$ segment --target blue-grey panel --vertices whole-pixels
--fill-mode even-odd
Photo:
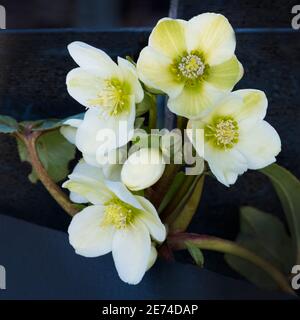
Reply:
[[[7,277],[6,290],[0,290],[0,299],[136,299],[269,299],[286,299],[291,297],[282,294],[263,292],[245,282],[231,279],[204,269],[200,269],[194,266],[177,263],[168,263],[160,261],[148,272],[141,283],[136,286],[127,285],[120,281],[113,265],[111,254],[103,257],[89,259],[76,255],[68,243],[67,234],[30,224],[24,221],[0,215],[0,264],[6,268]]]

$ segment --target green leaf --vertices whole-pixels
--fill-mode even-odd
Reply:
[[[204,265],[204,257],[202,251],[196,246],[192,243],[188,241],[186,241],[185,244],[187,248],[187,249],[197,265],[201,267],[205,266]]]
[[[272,264],[285,274],[289,273],[293,264],[293,253],[291,240],[287,233],[283,224],[278,218],[272,215],[251,207],[241,207],[240,222],[241,226],[240,233],[237,238],[237,243],[242,246],[252,251]],[[262,288],[274,289],[278,287],[269,276],[259,268],[247,261],[232,255],[226,254],[225,258],[229,265],[235,270],[240,273],[249,280]]]
[[[23,162],[28,161],[26,162],[30,162],[28,158],[28,153],[25,145],[23,141],[18,138],[17,139],[17,146],[20,159]],[[32,169],[31,173],[28,176],[28,180],[29,178],[30,182],[35,183],[38,181],[38,178],[34,170]]]
[[[289,228],[293,241],[293,245],[295,249],[296,262],[300,265],[300,184],[299,180],[286,169],[276,164],[273,164],[261,170],[261,172],[268,176],[272,183],[275,189],[280,200],[287,219],[288,224]]]
[[[75,115],[62,119],[47,119],[39,120],[31,122],[32,124],[32,131],[46,131],[53,130],[60,127],[64,124],[64,122],[70,119],[83,119],[84,115],[84,113],[80,113],[80,114]]]
[[[13,118],[9,116],[1,115],[0,116],[0,132],[3,133],[13,133],[17,131],[18,129],[18,125],[17,121]]]
[[[48,132],[44,133],[37,141],[37,151],[40,159],[44,167],[54,182],[59,182],[66,178],[69,172],[68,167],[69,162],[75,157],[75,146],[71,144],[60,134],[59,130],[55,130]],[[21,140],[17,139],[18,148],[19,154],[21,161],[29,161],[28,156],[27,150],[24,144]],[[35,183],[39,180],[34,170],[27,176],[32,183]]]
[[[202,192],[204,184],[204,176],[201,176],[193,188],[189,198],[188,199],[185,203],[183,207],[180,211],[176,218],[172,223],[170,226],[170,230],[178,231],[182,232],[186,230],[190,223],[197,210],[202,196]]]
[[[185,176],[184,172],[178,172],[173,180],[171,185],[167,191],[158,209],[158,212],[161,213],[165,208],[168,204],[173,198],[180,188],[184,180]]]
[[[137,117],[135,120],[134,124],[134,128],[137,129],[141,128],[144,122],[145,118],[141,117]]]

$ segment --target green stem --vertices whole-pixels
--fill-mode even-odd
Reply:
[[[149,109],[149,131],[151,131],[151,129],[156,129],[157,117],[157,103],[156,96],[153,96],[152,94],[151,99],[152,100]]]
[[[175,211],[179,205],[186,196],[188,192],[196,178],[196,176],[191,175],[187,175],[186,177],[185,175],[185,180],[182,185],[176,196],[173,200],[173,201],[169,203],[163,211],[161,215],[161,219],[166,222],[167,221],[170,223],[171,218],[167,218],[170,216],[175,214]]]
[[[171,184],[175,177],[181,166],[181,165],[174,164],[170,163],[172,164],[167,164],[166,167],[165,171],[163,175],[159,181],[151,187],[146,190],[146,196],[152,203],[157,209],[160,205]]]
[[[193,186],[190,190],[187,196],[187,200],[183,202],[182,208],[180,205],[179,211],[175,218],[169,223],[169,228],[170,232],[184,232],[188,227],[192,220],[192,219],[197,211],[202,195],[205,177],[203,174],[198,180],[197,178],[194,184],[193,182]]]
[[[275,267],[270,263],[264,259],[257,255],[251,251],[241,246],[234,242],[215,237],[204,235],[193,234],[185,233],[176,233],[168,236],[168,242],[169,246],[176,250],[186,249],[186,242],[191,243],[199,248],[199,249],[210,250],[233,255],[244,259],[252,263],[267,273],[277,284],[279,288],[283,291],[291,294],[295,294],[291,288],[288,279]]]
[[[74,216],[74,215],[81,210],[77,206],[70,202],[68,197],[61,189],[51,178],[48,174],[40,160],[36,148],[36,143],[38,139],[42,132],[32,132],[23,135],[17,132],[17,137],[22,140],[25,145],[27,149],[30,162],[33,168],[39,179],[50,194],[56,201],[70,216]]]

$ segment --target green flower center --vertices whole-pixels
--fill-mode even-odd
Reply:
[[[127,100],[128,96],[125,91],[124,84],[120,81],[116,79],[111,79],[109,80],[105,80],[105,85],[95,99],[90,99],[88,103],[92,106],[97,106],[106,109],[106,110],[110,116],[115,116],[120,114],[124,112],[124,111],[128,111],[128,105]]]
[[[125,228],[132,223],[135,217],[139,210],[128,204],[117,198],[115,198],[105,203],[105,207],[104,218],[102,225],[112,225],[117,229],[123,229]]]
[[[208,67],[205,63],[203,55],[197,51],[193,51],[189,53],[186,53],[182,56],[175,60],[171,68],[172,71],[176,76],[179,81],[183,81],[188,84],[193,85],[199,81],[200,81],[207,71]]]
[[[239,135],[239,128],[237,122],[233,118],[229,117],[223,117],[218,119],[217,119],[210,124],[206,125],[204,130],[204,134],[206,141],[210,141],[212,143],[217,147],[223,149],[229,149],[233,147],[238,141]]]
[[[189,54],[181,58],[180,62],[178,64],[178,69],[182,76],[189,79],[196,79],[201,76],[204,72],[205,66],[200,57],[195,54]]]

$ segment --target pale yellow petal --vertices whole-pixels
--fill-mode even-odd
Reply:
[[[178,115],[183,116],[190,119],[196,119],[204,116],[211,111],[216,101],[222,96],[223,92],[215,88],[208,83],[203,81],[201,84],[194,86],[187,86],[182,90],[181,94],[174,98],[170,98],[168,102],[168,107],[170,111]]]
[[[243,99],[243,106],[236,115],[237,119],[244,128],[249,128],[253,126],[256,122],[263,119],[266,115],[268,105],[268,101],[266,96],[264,92],[259,90],[251,89],[244,89],[238,90],[233,92],[233,94],[238,96]]]
[[[241,64],[234,55],[232,58],[220,64],[210,67],[207,75],[205,80],[218,89],[231,91],[235,85],[241,78],[243,74],[243,68]]]
[[[210,65],[216,65],[228,60],[234,55],[236,45],[236,41],[234,31],[227,19],[223,15],[212,13],[205,13],[197,16],[188,21],[187,43],[189,50],[197,50],[204,54],[206,63]]]
[[[185,38],[186,28],[187,21],[176,19],[165,18],[160,20],[154,28],[149,38],[149,46],[155,49],[159,52],[162,53],[172,59],[176,58],[184,53],[187,49]]]
[[[139,77],[146,85],[155,89],[163,91],[171,97],[177,96],[182,90],[183,84],[178,82],[177,78],[171,70],[172,63],[171,59],[159,53],[150,47],[145,47],[141,52],[139,58],[137,62],[137,69]]]

